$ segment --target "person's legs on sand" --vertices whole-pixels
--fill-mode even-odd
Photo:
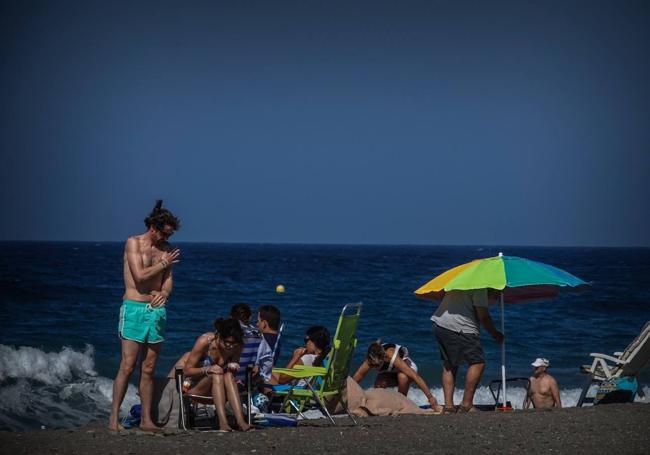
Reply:
[[[224,375],[224,384],[227,396],[236,419],[237,423],[242,431],[247,431],[250,429],[250,425],[245,421],[238,390],[233,374],[227,371]]]
[[[119,423],[119,411],[127,389],[129,379],[134,370],[138,358],[138,354],[140,347],[140,343],[131,340],[121,339],[121,359],[119,369],[113,384],[113,396],[112,400],[111,413],[108,426],[109,430],[118,430],[123,428]]]
[[[156,426],[151,417],[153,396],[153,379],[156,363],[162,348],[162,343],[157,343],[153,344],[143,344],[141,352],[141,360],[139,390],[141,402],[141,418],[140,429],[145,430],[157,430],[160,428]]]
[[[218,418],[220,430],[225,431],[232,431],[232,429],[228,423],[225,408],[226,393],[224,386],[224,374],[212,374],[212,394]]]
[[[473,408],[473,400],[477,386],[482,376],[485,367],[485,363],[476,363],[469,366],[466,376],[465,387],[463,397],[461,404],[461,408],[465,410],[469,410]]]
[[[444,398],[444,405],[447,410],[454,409],[454,396],[455,384],[458,367],[454,366],[448,361],[443,362],[442,383]]]

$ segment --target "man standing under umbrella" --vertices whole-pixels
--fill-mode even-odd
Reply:
[[[458,367],[464,363],[468,364],[463,398],[458,409],[459,412],[473,412],[478,409],[473,405],[473,400],[476,389],[485,368],[485,356],[480,342],[479,325],[483,325],[499,344],[503,342],[503,334],[495,327],[488,310],[488,302],[497,300],[498,290],[485,289],[455,290],[447,292],[437,310],[432,317],[434,334],[439,344],[443,364],[442,383],[444,395],[446,412],[456,412],[453,399]]]

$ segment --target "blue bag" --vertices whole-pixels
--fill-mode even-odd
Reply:
[[[592,404],[624,403],[634,401],[638,388],[638,384],[635,377],[619,377],[605,381],[598,387],[596,395]]]
[[[131,407],[129,414],[122,419],[121,424],[125,429],[128,429],[139,426],[141,418],[141,404],[136,404]]]
[[[255,418],[254,424],[259,426],[272,427],[296,427],[298,423],[297,417],[290,414],[279,413],[275,414],[258,414]]]

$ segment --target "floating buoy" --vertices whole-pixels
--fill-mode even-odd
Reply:
[[[282,284],[278,284],[276,287],[276,292],[279,293],[284,293],[285,291],[285,289],[283,285]]]

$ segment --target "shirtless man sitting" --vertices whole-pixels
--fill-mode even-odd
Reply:
[[[547,409],[556,407],[557,408],[562,408],[558,384],[554,377],[546,371],[550,364],[548,360],[543,358],[538,358],[531,364],[534,368],[533,376],[529,378],[530,384],[529,389],[523,404],[523,409],[529,409],[531,402],[537,408]]]

